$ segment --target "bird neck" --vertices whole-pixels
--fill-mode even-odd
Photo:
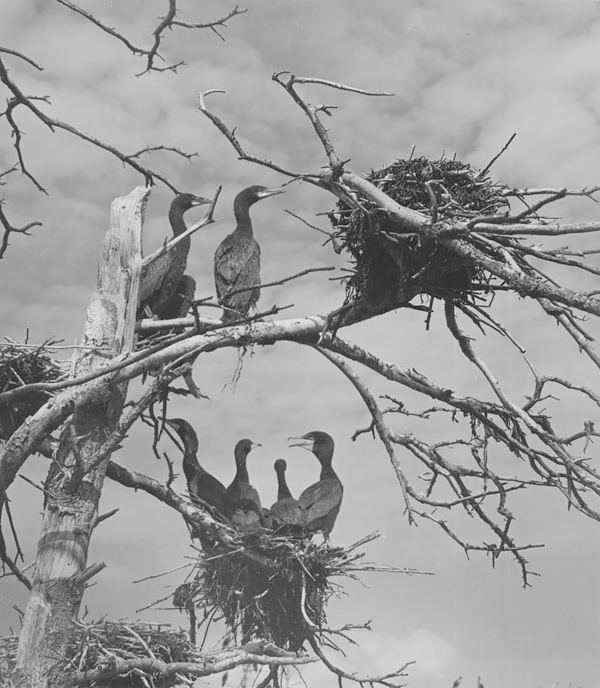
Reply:
[[[333,468],[331,463],[326,463],[322,465],[321,473],[320,475],[320,479],[323,480],[332,478],[339,479]]]
[[[183,464],[193,467],[199,467],[199,464],[197,456],[197,442],[195,446],[190,446],[186,443],[184,450],[183,460]]]
[[[169,214],[169,219],[174,236],[177,236],[183,233],[187,228],[184,220],[183,213],[178,207],[170,209]]]
[[[321,450],[316,456],[321,464],[321,472],[320,479],[322,480],[332,478],[336,478],[337,480],[337,475],[333,469],[332,464],[333,452],[330,452]]]
[[[240,456],[236,458],[237,472],[236,474],[238,481],[249,482],[249,476],[246,463],[246,456]]]
[[[237,224],[235,231],[253,236],[253,232],[252,223],[250,218],[249,207],[246,199],[242,199],[236,198],[234,202],[234,213]]]
[[[280,500],[292,498],[292,495],[287,484],[284,476],[279,474],[278,479],[278,500]]]

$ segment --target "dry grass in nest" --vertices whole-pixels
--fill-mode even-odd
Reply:
[[[364,298],[370,303],[388,302],[393,304],[400,294],[427,294],[433,297],[463,300],[472,299],[475,285],[487,284],[488,277],[469,261],[458,256],[435,241],[407,231],[369,200],[361,197],[359,201],[363,209],[352,209],[342,201],[338,202],[337,208],[329,214],[337,238],[352,257],[354,272],[347,282],[346,303]],[[469,165],[456,160],[442,158],[434,161],[421,157],[395,161],[392,165],[370,173],[367,179],[399,204],[428,215],[432,214],[432,203],[427,183],[436,182],[430,186],[436,197],[438,220],[467,219],[482,215],[492,215],[509,207],[502,191],[505,187],[493,183],[488,177]]]
[[[34,349],[25,348],[13,343],[0,345],[0,393],[15,389],[27,384],[56,381],[63,373],[60,365],[46,354],[43,346]],[[8,403],[0,403],[0,439],[8,439],[24,420],[35,413],[48,399],[51,394],[41,391],[33,391]]]
[[[349,575],[346,569],[363,555],[354,553],[353,549],[365,540],[348,549],[313,543],[309,537],[282,536],[264,533],[236,537],[233,541],[215,543],[211,550],[201,555],[187,581],[178,588],[173,598],[174,605],[180,609],[200,608],[204,610],[205,618],[222,617],[236,641],[242,644],[254,639],[265,639],[286,650],[297,652],[301,648],[308,634],[317,635],[324,630],[326,619],[326,604],[337,588],[331,581],[332,576]]]

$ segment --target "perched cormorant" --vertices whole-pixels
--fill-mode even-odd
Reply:
[[[166,419],[165,423],[175,430],[183,442],[184,453],[183,458],[183,469],[187,482],[189,494],[193,501],[198,499],[219,511],[222,515],[226,515],[228,499],[225,486],[215,477],[203,468],[199,463],[197,458],[198,442],[197,435],[190,423],[183,419],[176,418],[174,419]]]
[[[214,263],[214,278],[219,303],[224,306],[222,321],[227,322],[246,317],[249,311],[258,301],[260,290],[260,246],[254,238],[249,209],[251,205],[264,198],[285,192],[281,189],[269,189],[263,186],[251,186],[241,191],[234,200],[234,213],[237,223],[236,229],[222,241],[215,252]],[[230,292],[244,290],[229,296]]]
[[[321,465],[320,480],[306,488],[298,498],[299,505],[305,512],[305,518],[304,527],[309,530],[322,530],[327,539],[333,527],[339,511],[343,494],[343,487],[341,482],[332,467],[334,444],[333,438],[325,432],[313,431],[297,438],[289,438],[303,441],[290,446],[299,446],[311,451],[317,458]]]
[[[285,459],[277,459],[274,464],[275,471],[277,475],[278,487],[277,500],[271,507],[270,511],[272,519],[272,526],[276,531],[281,527],[284,531],[286,526],[298,526],[303,524],[305,520],[305,515],[297,500],[293,498],[286,481],[285,474],[287,466]]]
[[[239,529],[245,532],[256,530],[265,525],[264,517],[258,492],[250,483],[247,467],[247,456],[253,448],[261,445],[248,439],[242,439],[236,444],[234,452],[236,467],[236,474],[232,482],[227,488],[226,492],[228,500],[227,510],[226,514]]]
[[[144,267],[140,276],[139,299],[140,303],[139,312],[141,318],[148,307],[152,313],[160,318],[173,317],[179,317],[182,308],[181,304],[176,316],[167,316],[171,301],[178,290],[187,265],[187,258],[191,244],[191,236],[182,240],[171,250],[162,254],[155,260]],[[169,219],[174,237],[180,235],[187,229],[183,217],[186,211],[193,207],[210,203],[209,199],[202,198],[189,193],[177,195],[171,204],[169,211]]]

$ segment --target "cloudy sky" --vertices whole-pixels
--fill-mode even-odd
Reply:
[[[310,86],[301,91],[311,102],[338,106],[327,125],[339,156],[357,173],[379,168],[412,152],[436,158],[444,153],[483,168],[515,131],[518,137],[493,168],[494,178],[512,186],[582,187],[599,183],[600,141],[600,3],[592,2],[453,0],[357,0],[249,1],[247,13],[231,20],[221,35],[180,29],[167,34],[162,53],[168,63],[186,61],[177,73],[136,75],[145,66],[126,47],[53,1],[3,0],[0,46],[21,51],[45,68],[41,73],[14,57],[4,56],[12,77],[26,94],[51,97],[45,112],[127,152],[160,144],[199,154],[190,161],[162,152],[144,160],[183,190],[209,196],[220,183],[224,185],[217,213],[223,220],[195,236],[188,271],[198,280],[198,296],[212,295],[212,253],[232,225],[231,203],[237,191],[251,184],[280,185],[286,180],[272,171],[237,160],[235,152],[196,107],[198,90],[225,89],[208,101],[251,152],[299,172],[314,172],[326,161],[304,115],[270,76],[279,69],[396,94],[391,98],[371,98]],[[246,436],[264,445],[251,454],[250,473],[266,504],[275,500],[274,459],[287,457],[292,491],[298,493],[317,476],[316,462],[307,454],[287,447],[286,437],[321,428],[336,437],[336,466],[347,490],[332,542],[344,546],[377,529],[384,536],[367,547],[367,559],[429,572],[435,576],[364,574],[365,585],[347,584],[347,596],[331,603],[331,625],[372,620],[373,630],[339,662],[352,672],[385,673],[412,659],[410,685],[416,688],[449,688],[458,676],[470,687],[479,675],[487,688],[600,687],[599,629],[600,604],[598,526],[569,511],[557,496],[526,494],[513,502],[520,541],[546,545],[530,553],[531,568],[542,575],[523,591],[518,567],[508,559],[493,566],[483,554],[470,559],[430,523],[408,526],[395,476],[382,447],[366,435],[352,443],[353,430],[368,425],[367,412],[347,381],[315,352],[286,342],[247,355],[238,385],[231,385],[238,361],[236,351],[218,351],[197,361],[194,377],[211,401],[175,400],[170,412],[196,424],[204,465],[227,483],[233,475],[232,446]],[[1,271],[2,335],[37,342],[56,336],[69,344],[80,338],[111,203],[143,181],[115,159],[61,131],[52,132],[24,111],[16,116],[25,133],[23,149],[29,170],[48,191],[47,197],[15,173],[1,190],[6,214],[15,225],[43,221],[30,237],[14,236]],[[136,612],[178,582],[177,576],[138,585],[131,581],[179,566],[191,552],[182,519],[155,504],[150,497],[107,483],[100,510],[121,509],[95,533],[89,560],[108,564],[85,600],[90,618],[124,617],[184,623],[178,616],[158,610]],[[427,333],[420,313],[402,310],[347,330],[343,336],[404,367],[413,368],[462,395],[482,391],[477,376],[462,362],[437,313]],[[275,280],[307,267],[345,265],[313,232],[284,212],[286,208],[325,228],[333,199],[307,185],[296,184],[252,209],[256,234],[263,247],[263,281]],[[567,374],[594,384],[580,356],[524,300],[506,299],[498,304],[500,315],[526,347],[540,371]],[[322,313],[341,304],[344,290],[322,273],[262,293],[261,306],[291,306],[285,317]],[[158,0],[90,1],[80,3],[141,47],[151,45],[151,33],[168,3]],[[28,560],[33,559],[42,495],[23,481],[16,481],[10,494]],[[499,338],[490,337],[477,343],[516,400],[527,393],[522,371]],[[162,479],[165,467],[152,457],[148,428],[137,427],[114,459],[127,466]],[[172,193],[159,183],[152,191],[143,235],[147,252],[158,246],[168,232],[166,213]],[[4,578],[0,582],[0,632],[18,624],[11,603],[24,607],[26,596]],[[234,5],[215,1],[180,3],[182,20],[207,22]],[[579,199],[555,206],[567,221],[596,219],[594,203]],[[393,429],[436,438],[436,430],[419,420],[401,419]],[[5,119],[0,120],[2,170],[15,160]],[[309,685],[336,686],[336,679],[313,667],[304,672]],[[588,417],[581,408],[549,402],[549,409],[565,419]],[[43,480],[46,462],[33,456],[23,473],[32,480]],[[375,394],[401,393],[366,374]],[[471,527],[458,513],[451,522],[469,536]],[[415,411],[427,407],[427,400],[409,398]],[[177,449],[167,442],[161,448],[177,460]]]

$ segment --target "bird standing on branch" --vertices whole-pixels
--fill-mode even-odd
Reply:
[[[140,305],[137,317],[144,317],[146,309],[161,319],[186,316],[195,291],[195,281],[190,276],[183,276],[187,266],[187,259],[191,244],[191,237],[188,236],[177,243],[175,247],[159,256],[153,261],[142,268],[140,280],[139,297]],[[187,230],[184,220],[184,213],[193,207],[212,203],[209,199],[186,193],[177,196],[170,205],[169,218],[174,238]]]
[[[234,213],[237,225],[234,231],[223,240],[215,252],[214,263],[214,279],[219,303],[224,307],[222,321],[228,322],[247,317],[250,308],[256,305],[260,291],[260,246],[254,238],[252,224],[249,211],[250,206],[260,200],[284,192],[282,189],[269,189],[263,186],[251,186],[241,191],[234,200]]]
[[[225,486],[215,477],[207,471],[199,464],[197,456],[198,446],[198,437],[190,423],[180,418],[166,419],[165,424],[174,429],[181,439],[183,444],[183,469],[187,482],[189,493],[193,503],[198,500],[216,509],[220,514],[225,515],[227,510],[226,504],[228,500]]]
[[[317,458],[321,465],[320,480],[306,488],[298,498],[299,507],[305,511],[305,518],[304,527],[308,530],[317,531],[322,530],[326,539],[328,539],[337,517],[341,505],[343,493],[343,486],[332,466],[332,461],[334,449],[334,442],[332,437],[323,431],[312,431],[300,437],[291,437],[290,440],[300,440],[291,446],[299,446],[312,452]]]
[[[293,498],[286,481],[285,473],[287,466],[285,459],[277,459],[274,464],[275,471],[277,476],[278,486],[277,500],[271,507],[270,511],[272,519],[272,526],[275,531],[282,531],[291,530],[289,526],[302,526],[305,521],[305,514],[300,506],[299,502]]]
[[[236,467],[236,474],[232,482],[227,488],[226,492],[228,500],[227,509],[227,515],[235,526],[244,532],[253,532],[266,525],[258,492],[250,483],[247,465],[247,456],[252,449],[261,445],[248,439],[242,439],[236,444],[234,452]]]

